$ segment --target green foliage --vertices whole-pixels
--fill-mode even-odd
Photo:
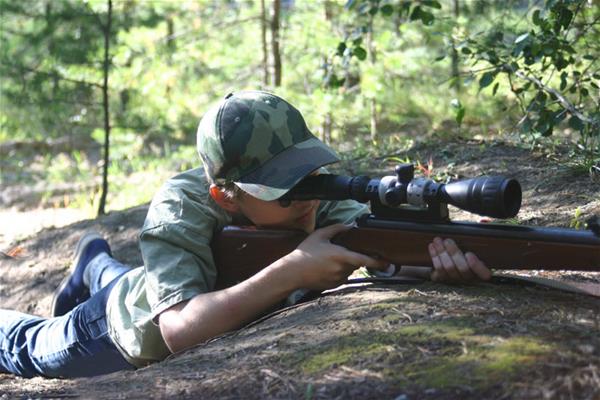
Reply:
[[[463,119],[466,111],[464,106],[462,104],[459,99],[453,99],[451,102],[451,106],[456,110],[455,119],[456,122],[459,128],[462,124]]]
[[[278,92],[302,111],[311,130],[344,153],[355,146],[356,150],[343,156],[360,159],[389,153],[433,132],[442,135],[466,135],[510,130],[516,124],[531,146],[555,146],[562,134],[575,141],[572,151],[583,172],[599,159],[598,115],[599,55],[598,9],[580,0],[526,1],[458,1],[461,15],[455,15],[450,2],[419,0],[371,0],[282,2],[280,38],[283,60],[283,86],[275,88],[263,83],[260,2],[203,0],[179,2],[113,1],[113,22],[111,31],[110,98],[112,137],[111,146],[114,193],[135,193],[125,189],[128,175],[165,168],[165,174],[200,165],[193,152],[197,122],[210,104],[230,91],[261,88]],[[101,100],[103,32],[107,9],[105,0],[0,0],[0,140],[35,141],[63,137],[92,137],[102,143],[103,120]],[[91,149],[78,149],[82,154],[58,158],[54,166],[42,156],[31,165],[27,159],[6,160],[15,179],[89,179],[99,174]],[[373,115],[382,134],[375,142],[365,140]],[[109,202],[110,207],[130,202],[119,195]],[[174,163],[152,159],[174,157],[188,160]],[[180,156],[178,147],[192,152]],[[457,74],[451,71],[456,60]],[[562,98],[572,105],[566,108]]]
[[[582,214],[581,208],[577,207],[571,220],[569,225],[571,229],[572,228],[577,229],[581,229],[585,227],[585,223],[584,218]]]
[[[3,105],[1,113],[8,116],[0,125],[0,131],[7,132],[12,137],[34,138],[59,137],[66,133],[87,136],[96,127],[102,127],[102,105],[101,100],[102,68],[107,7],[107,1],[35,0],[16,2],[8,0],[0,0],[0,9],[2,16],[2,27],[0,37],[0,73],[3,77],[0,98]],[[112,26],[112,32],[126,32],[139,26],[154,27],[162,20],[150,5],[145,2],[120,2]],[[119,47],[119,35],[112,34],[110,47]],[[113,110],[120,110],[113,101]]]
[[[2,29],[0,29],[0,74],[2,78],[0,97],[3,115],[11,117],[2,120],[1,130],[9,132],[12,137],[43,137],[48,136],[59,137],[66,130],[83,131],[82,125],[96,122],[96,113],[92,111],[98,104],[93,101],[94,87],[93,75],[97,76],[94,69],[66,71],[69,66],[85,67],[92,64],[99,47],[100,30],[86,4],[76,2],[60,1],[32,1],[16,2],[1,0]],[[75,111],[74,103],[78,105]]]
[[[525,134],[539,134],[546,137],[552,135],[560,124],[566,121],[566,126],[578,135],[578,143],[584,150],[584,162],[592,163],[600,159],[600,114],[598,106],[598,81],[599,77],[597,65],[600,34],[596,22],[600,16],[600,10],[583,0],[552,0],[539,7],[534,3],[527,11],[526,32],[521,25],[504,23],[490,28],[486,32],[462,36],[462,53],[474,61],[474,66],[484,67],[479,79],[479,90],[486,88],[498,79],[505,78],[509,88],[517,100],[524,114],[519,123],[520,130]],[[493,88],[492,95],[496,95],[499,85],[498,81]]]
[[[337,47],[337,55],[344,58],[343,66],[347,66],[352,58],[361,61],[366,60],[366,52],[363,47],[364,36],[373,31],[373,17],[381,14],[383,20],[395,18],[396,24],[419,20],[427,27],[439,19],[437,27],[446,38],[448,53],[458,60],[457,53],[471,61],[468,84],[477,76],[478,92],[491,87],[491,97],[501,92],[508,102],[507,89],[517,101],[522,113],[518,125],[522,134],[550,136],[560,124],[575,133],[578,147],[583,150],[582,163],[588,166],[600,161],[600,100],[598,93],[600,74],[597,65],[600,36],[597,22],[600,17],[600,10],[584,0],[550,0],[542,4],[533,1],[528,3],[508,2],[503,6],[490,2],[456,2],[474,23],[464,26],[464,21],[456,20],[448,27],[441,4],[435,1],[412,1],[349,0],[345,7],[353,14],[352,27]],[[506,7],[492,24],[477,26],[475,11],[498,13],[502,7]],[[465,108],[457,98],[453,104],[455,119],[460,128],[465,114]],[[517,18],[518,13],[526,13],[526,18]],[[434,59],[438,61],[445,59],[443,54]],[[456,84],[458,77],[453,77],[450,84]],[[388,24],[377,29],[392,29]]]
[[[370,22],[373,17],[379,14],[387,18],[406,19],[410,21],[421,21],[423,25],[428,26],[433,24],[435,17],[432,11],[441,9],[440,2],[433,0],[400,1],[397,5],[387,1],[377,0],[348,0],[345,6],[346,9],[355,13],[355,18],[353,22],[354,27],[345,36],[344,40],[338,44],[337,51],[337,55],[343,57],[345,66],[349,63],[350,58],[355,57],[361,61],[367,59],[367,51],[363,46],[364,37],[372,28]]]

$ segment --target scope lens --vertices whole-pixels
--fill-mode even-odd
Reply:
[[[504,213],[506,216],[502,218],[511,218],[517,215],[519,211],[521,205],[522,199],[522,191],[520,185],[518,181],[514,179],[508,179],[504,181],[502,193],[503,193]]]
[[[481,177],[460,181],[454,182],[444,185],[438,195],[440,196],[439,200],[456,206],[467,211],[486,216],[497,218],[508,218],[516,216],[520,208],[521,202],[521,189],[519,183],[514,179],[508,179],[497,176],[492,177]]]

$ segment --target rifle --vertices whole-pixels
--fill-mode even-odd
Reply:
[[[364,176],[350,177],[326,174],[306,177],[278,201],[284,206],[294,200],[336,200],[353,199],[360,202],[370,202],[372,212],[357,219],[356,226],[335,236],[331,242],[358,252],[388,260],[396,265],[421,266],[433,266],[426,246],[437,236],[451,237],[463,251],[472,251],[489,267],[497,269],[531,269],[600,271],[600,218],[594,217],[587,221],[589,230],[525,226],[501,223],[452,222],[449,217],[448,204],[476,214],[501,219],[514,218],[520,209],[522,197],[521,186],[517,180],[498,176],[485,176],[443,184],[424,178],[414,178],[414,165],[402,164],[395,168],[395,175],[374,179]],[[257,229],[253,227],[230,227],[226,228],[213,239],[212,248],[218,270],[217,288],[228,287],[246,279],[295,249],[307,235],[302,232]]]

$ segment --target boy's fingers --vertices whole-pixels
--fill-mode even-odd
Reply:
[[[428,250],[433,263],[433,271],[430,278],[434,281],[443,281],[448,279],[447,275],[444,270],[442,264],[435,247],[433,243],[428,244]]]
[[[337,234],[344,231],[351,229],[353,225],[338,224],[334,224],[317,230],[313,232],[312,236],[316,237],[323,240],[328,240]]]
[[[471,270],[465,256],[452,239],[447,239],[443,241],[446,251],[449,255],[457,269],[463,280],[472,280],[475,278],[475,274]]]
[[[444,270],[448,276],[452,280],[459,280],[460,276],[453,261],[451,257],[448,253],[441,238],[436,237],[433,242],[438,255]]]
[[[374,258],[366,255],[342,248],[342,256],[347,263],[352,265],[356,268],[363,266],[379,270],[383,270],[387,269],[390,265],[388,261],[381,259]]]
[[[384,259],[374,257],[348,249],[345,247],[333,244],[331,245],[334,250],[333,258],[338,262],[351,265],[357,268],[363,266],[380,270],[388,268],[390,264],[390,262]],[[340,226],[349,228],[352,226],[342,225]],[[343,232],[345,229],[341,229]]]
[[[473,253],[467,252],[465,255],[467,261],[470,267],[471,271],[480,279],[485,281],[490,280],[492,275],[491,272],[483,262]]]

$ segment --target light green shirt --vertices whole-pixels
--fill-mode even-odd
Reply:
[[[140,245],[144,266],[136,268],[122,276],[112,290],[107,303],[107,311],[109,331],[111,337],[128,362],[138,367],[163,359],[170,354],[156,323],[156,317],[162,312],[176,304],[190,299],[199,294],[212,291],[215,285],[217,272],[210,246],[213,235],[232,223],[232,218],[212,200],[208,193],[208,184],[201,167],[181,173],[170,179],[154,197],[140,235]],[[352,201],[327,202],[322,201],[317,212],[317,228],[337,223],[349,223],[369,210],[365,205]]]

